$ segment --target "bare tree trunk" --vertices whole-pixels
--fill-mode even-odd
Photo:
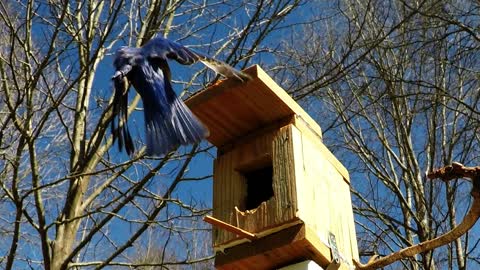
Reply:
[[[188,44],[196,44],[195,49],[231,63],[245,66],[259,51],[273,52],[264,42],[278,30],[289,26],[283,19],[300,6],[300,1],[293,0],[251,2],[195,1],[174,0],[166,1],[63,1],[50,0],[0,3],[0,35],[5,38],[0,39],[0,213],[0,229],[8,233],[0,234],[4,248],[0,247],[1,260],[5,260],[7,269],[39,268],[56,269],[91,267],[102,268],[114,265],[134,268],[143,266],[156,267],[195,265],[211,265],[212,251],[205,247],[199,252],[191,242],[204,240],[209,229],[198,219],[210,210],[196,187],[211,179],[209,172],[191,168],[198,153],[209,159],[210,147],[205,145],[182,148],[161,158],[145,158],[142,147],[131,158],[117,151],[109,130],[112,117],[110,78],[113,73],[111,54],[120,46],[140,46],[157,34]],[[190,72],[173,72],[174,87],[186,94],[198,90],[212,80],[209,74],[193,65]],[[175,251],[186,250],[181,254],[164,249],[161,261],[140,262],[137,258],[128,258],[132,248],[140,252],[150,229],[158,236],[158,248],[176,245]],[[142,115],[139,96],[132,94],[128,110],[132,117],[129,125],[138,137],[136,144],[142,144]],[[28,250],[41,250],[33,259]],[[117,231],[127,232],[118,236]]]

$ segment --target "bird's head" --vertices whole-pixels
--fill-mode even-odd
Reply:
[[[140,48],[131,47],[125,46],[121,46],[116,52],[116,56],[125,57],[132,57],[139,54],[140,52]]]
[[[140,49],[131,47],[123,46],[118,49],[115,54],[114,66],[118,69],[119,69],[123,66],[128,65],[126,64],[132,65],[136,58],[140,57]]]

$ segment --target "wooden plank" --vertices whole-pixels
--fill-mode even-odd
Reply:
[[[296,175],[296,181],[298,204],[299,209],[297,215],[313,231],[310,233],[316,235],[323,243],[328,243],[329,235],[331,233],[335,234],[338,249],[347,262],[352,263],[352,258],[356,258],[358,254],[350,194],[349,183],[345,181],[343,177],[325,154],[328,149],[321,143],[319,139],[303,129],[301,131],[295,127],[292,130],[292,137],[294,148],[294,155]]]
[[[304,136],[308,137],[311,141],[315,143],[321,152],[323,157],[327,159],[336,169],[342,176],[347,183],[350,184],[350,179],[348,171],[343,165],[333,154],[322,142],[322,137],[317,134],[316,131],[311,129],[306,122],[306,121],[299,116],[296,116],[294,122],[295,126],[299,129]]]
[[[253,66],[243,71],[252,76],[252,80],[244,83],[240,83],[230,79],[211,86],[187,99],[186,103],[192,111],[210,130],[210,135],[207,139],[214,145],[219,147],[236,140],[251,132],[271,123],[292,115],[297,114],[301,116],[307,122],[309,127],[321,136],[321,130],[316,122],[279,86],[258,66]]]
[[[253,215],[258,216],[258,219],[239,216],[235,208],[245,209],[246,185],[246,180],[239,169],[254,165],[248,165],[258,162],[258,158],[271,157],[271,141],[274,133],[270,132],[253,140],[245,141],[237,147],[219,157],[215,160],[214,177],[214,216],[224,221],[251,232],[258,232],[258,228],[265,227],[264,220],[260,219],[266,212],[266,206],[261,206]],[[217,246],[236,240],[238,237],[234,234],[222,231],[216,231],[213,243]]]
[[[258,233],[289,222],[296,219],[297,206],[296,205],[295,176],[293,168],[293,151],[290,133],[290,128],[283,128],[279,130],[271,130],[249,140],[236,144],[234,148],[224,153],[215,160],[214,173],[214,201],[213,205],[214,211],[213,216],[235,226],[254,233]],[[262,204],[253,211],[245,211],[246,179],[242,174],[245,170],[259,168],[266,164],[271,164],[273,168],[273,175],[272,184],[274,196]],[[214,246],[223,246],[238,239],[237,235],[224,231],[214,230]],[[237,211],[236,207],[243,211]]]
[[[295,122],[295,115],[290,115],[283,118],[277,120],[261,127],[235,140],[225,144],[218,148],[217,152],[217,156],[219,156],[226,152],[227,152],[237,147],[242,147],[243,144],[247,143],[247,144],[256,138],[261,137],[266,134],[278,131],[281,128]]]
[[[295,169],[294,153],[292,135],[292,131],[293,125],[287,125],[279,130],[279,131],[273,139],[272,146],[273,166],[273,170],[274,186],[273,184],[274,193],[277,198],[277,203],[273,208],[268,211],[275,211],[275,217],[282,217],[282,221],[287,217],[290,219],[297,216],[298,207],[297,200],[296,178]]]
[[[215,259],[215,265],[216,269],[228,270],[232,269],[239,270],[257,270],[274,269],[309,259],[313,260],[321,266],[326,267],[330,262],[330,249],[324,244],[316,238],[314,234],[308,233],[305,224],[299,224],[259,239],[253,242],[241,244],[217,253]],[[315,247],[313,243],[317,243]]]
[[[276,96],[292,110],[295,114],[300,116],[308,125],[311,129],[315,131],[319,136],[322,136],[322,132],[320,127],[316,121],[312,119],[308,113],[284,90],[267,74],[264,70],[257,66],[257,76],[267,87],[270,91],[274,92]]]
[[[240,173],[234,169],[233,155],[228,155],[214,160],[213,193],[214,198],[213,203],[213,216],[231,224],[238,226],[234,217],[234,206],[242,203],[246,193],[246,187],[244,183],[245,182]],[[214,228],[213,232],[214,244],[215,245],[235,239],[237,236],[227,231],[221,230]]]
[[[291,221],[283,224],[279,224],[276,226],[262,231],[255,234],[259,238],[260,238],[276,233],[291,227],[299,224],[303,224],[302,220],[296,219],[295,219]],[[234,241],[221,245],[217,246],[214,246],[214,251],[217,252],[224,252],[225,250],[233,247],[247,242],[248,240],[239,238]]]
[[[233,233],[241,237],[246,238],[250,240],[254,240],[258,237],[254,234],[232,225],[210,216],[206,215],[203,220],[213,225],[214,226],[219,228]]]

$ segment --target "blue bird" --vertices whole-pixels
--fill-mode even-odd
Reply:
[[[116,51],[114,62],[116,72],[112,78],[114,87],[113,116],[118,118],[116,128],[114,119],[112,119],[111,126],[114,141],[118,137],[119,151],[125,146],[127,154],[131,155],[135,149],[127,124],[128,116],[128,92],[130,83],[141,96],[144,107],[147,155],[152,156],[157,156],[168,153],[177,146],[196,143],[207,137],[209,133],[208,129],[198,120],[184,103],[175,93],[171,84],[171,72],[167,60],[172,59],[183,65],[190,65],[199,61],[216,72],[227,78],[235,78],[240,81],[247,81],[250,77],[246,74],[236,70],[227,64],[196,52],[177,43],[161,37],[155,37],[140,48],[130,47],[122,47]]]

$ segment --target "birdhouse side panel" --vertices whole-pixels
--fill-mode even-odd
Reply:
[[[326,149],[320,139],[310,134],[309,132],[293,128],[292,133],[294,148],[297,193],[298,201],[298,216],[306,225],[310,229],[315,232],[321,241],[328,245],[329,243],[329,233],[335,235],[337,247],[341,255],[350,263],[352,258],[358,258],[358,253],[351,201],[349,184],[342,175],[332,163],[329,156],[325,153]]]

